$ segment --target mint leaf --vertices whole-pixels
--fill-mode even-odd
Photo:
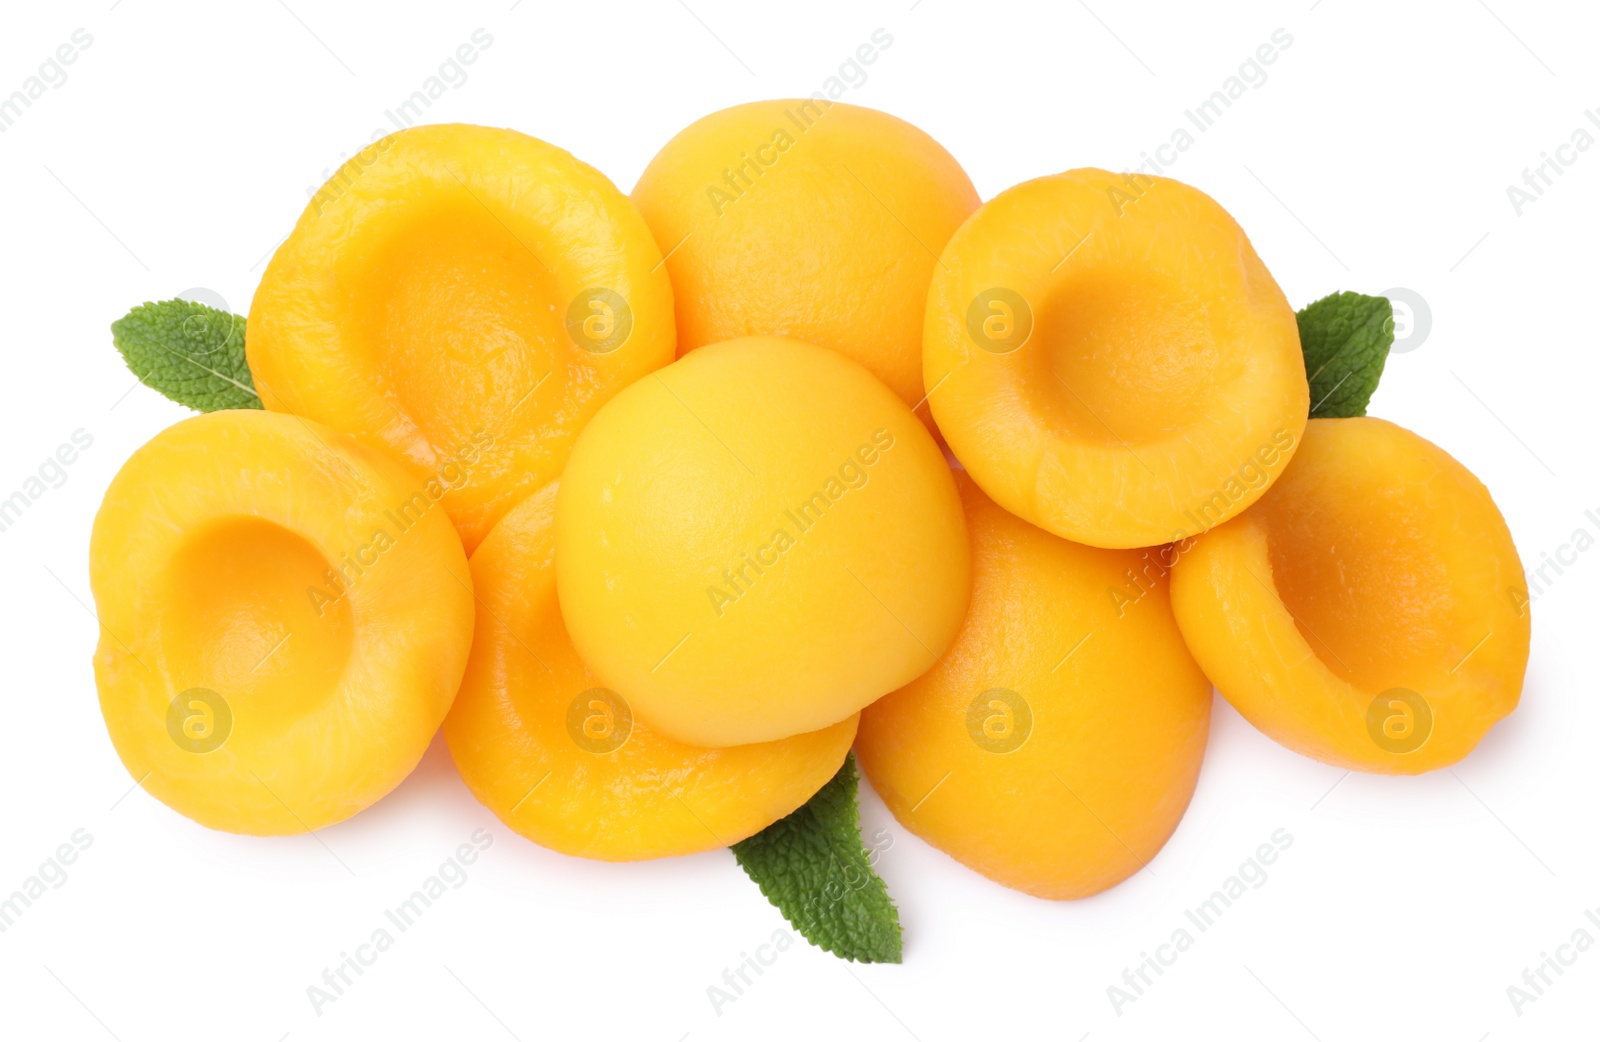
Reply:
[[[882,880],[873,871],[860,835],[859,814],[856,799],[858,779],[852,752],[833,778],[801,808],[732,848],[739,863],[772,904],[811,943],[844,959],[861,962],[901,962],[902,953],[901,929],[895,907]]]
[[[1387,298],[1342,291],[1319,300],[1296,313],[1310,388],[1311,418],[1363,416],[1380,379],[1394,336],[1393,308]]]
[[[195,302],[178,299],[142,304],[112,324],[113,341],[132,372],[142,382],[175,402],[202,412],[230,409],[263,407],[245,360],[245,318]]]

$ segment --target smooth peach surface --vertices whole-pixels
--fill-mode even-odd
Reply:
[[[1003,511],[963,474],[958,479],[972,543],[974,591],[958,638],[931,671],[864,710],[855,748],[867,778],[903,826],[964,864],[1007,886],[1049,899],[1079,898],[1101,891],[1139,871],[1158,852],[1179,822],[1193,794],[1206,744],[1211,708],[1211,687],[1185,648],[1169,606],[1163,566],[1157,554],[1089,548],[1057,538]]]
[[[1176,563],[1172,602],[1188,644],[1221,693],[1255,726],[1290,748],[1336,766],[1392,774],[1418,773],[1456,763],[1518,702],[1529,652],[1530,628],[1523,570],[1506,524],[1482,483],[1443,450],[1388,420],[1365,418],[1311,420],[1301,450],[1277,484],[1249,512],[1196,540]]]
[[[443,728],[460,773],[474,794],[510,828],[540,844],[568,854],[610,860],[632,860],[694,853],[739,842],[799,807],[840,768],[857,729],[854,716],[824,729],[768,743],[705,750],[668,739],[634,716],[626,700],[604,686],[581,662],[561,619],[556,598],[553,520],[556,486],[548,486],[522,502],[498,524],[470,559],[479,605],[473,648],[461,689]]]
[[[561,149],[514,131],[463,125],[418,126],[384,138],[351,158],[313,200],[267,267],[249,313],[246,353],[256,386],[267,408],[309,416],[395,455],[422,479],[438,479],[448,488],[445,505],[469,551],[516,501],[559,476],[578,430],[612,393],[674,357],[671,288],[649,230],[633,206],[604,176]]]
[[[100,704],[113,744],[131,776],[165,804],[212,828],[258,834],[301,833],[343,820],[386,794],[413,769],[446,714],[464,669],[473,626],[472,583],[459,539],[442,508],[405,468],[344,435],[302,418],[255,410],[207,413],[169,427],[136,452],[114,478],[96,518],[90,549],[90,578],[101,630],[95,665]]]
[[[1236,222],[1207,195],[1175,180],[1082,169],[1036,179],[1009,189],[984,205],[952,238],[935,270],[926,310],[922,374],[934,417],[952,450],[982,488],[1004,508],[1062,537],[1097,547],[1129,548],[1166,543],[1217,526],[1255,502],[1292,456],[1306,421],[1309,393],[1294,312]]]
[[[581,658],[649,724],[677,740],[705,747],[775,740],[835,724],[926,670],[954,637],[968,596],[969,558],[959,500],[941,451],[902,401],[858,364],[832,351],[785,338],[744,338],[699,349],[624,390],[602,409],[579,438],[556,498],[556,575],[563,617]]]
[[[641,176],[631,195],[657,239],[675,290],[679,353],[737,337],[764,334],[788,336],[838,351],[867,367],[912,407],[922,402],[922,322],[928,286],[940,249],[980,200],[958,162],[927,134],[903,120],[872,109],[815,98],[751,102],[713,113],[688,126],[663,147]],[[918,416],[930,423],[925,406]]]

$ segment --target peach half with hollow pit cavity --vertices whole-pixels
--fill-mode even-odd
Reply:
[[[312,201],[267,267],[249,313],[246,357],[265,407],[310,417],[392,454],[423,480],[439,479],[445,507],[469,552],[515,502],[559,476],[578,430],[615,391],[672,359],[675,341],[671,287],[650,231],[631,203],[603,175],[561,149],[514,131],[463,125],[418,126],[379,140],[350,160]]]
[[[95,521],[90,550],[90,579],[101,630],[94,667],[101,708],[113,744],[131,776],[164,804],[213,829],[265,835],[305,832],[343,820],[391,791],[418,762],[450,706],[467,659],[474,617],[470,574],[458,536],[443,511],[405,468],[347,436],[299,417],[255,409],[206,413],[171,426],[134,453],[112,481]]]
[[[1178,559],[1171,578],[1174,610],[1190,649],[1220,692],[1256,727],[1289,748],[1336,766],[1388,774],[1414,774],[1453,764],[1465,756],[1519,701],[1529,654],[1530,622],[1523,569],[1506,523],[1483,484],[1450,455],[1417,435],[1383,419],[1311,419],[1299,452],[1279,480],[1249,511],[1198,538]]]
[[[1039,178],[1006,190],[979,209],[952,238],[933,274],[924,327],[923,377],[934,417],[952,450],[980,487],[1002,507],[1062,538],[1113,549],[1150,546],[1196,534],[1231,518],[1256,501],[1293,455],[1309,411],[1309,391],[1294,311],[1234,219],[1206,194],[1174,180],[1084,169]]]

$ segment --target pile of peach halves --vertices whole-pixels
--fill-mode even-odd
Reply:
[[[1289,748],[1346,769],[1412,774],[1457,762],[1518,702],[1530,646],[1525,579],[1508,529],[1484,485],[1442,449],[1391,422],[1358,415],[1315,419],[1297,315],[1237,223],[1205,193],[1169,178],[1080,169],[1023,182],[982,204],[956,159],[922,131],[888,114],[819,98],[746,104],[702,118],[665,144],[628,195],[566,151],[511,130],[421,125],[372,142],[321,188],[270,262],[232,346],[193,336],[199,305],[146,305],[146,330],[170,329],[172,355],[237,404],[178,422],[134,453],[111,484],[94,525],[90,567],[101,632],[94,665],[105,722],[125,767],[160,801],[208,827],[259,835],[314,831],[365,809],[405,779],[440,728],[468,789],[510,829],[556,852],[611,861],[674,856],[737,844],[804,805],[854,751],[868,779],[903,827],[987,877],[1043,898],[1079,898],[1120,882],[1157,854],[1189,804],[1204,758],[1214,687],[1255,727]]]

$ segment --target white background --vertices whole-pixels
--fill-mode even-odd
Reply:
[[[718,0],[642,4],[194,2],[8,4],[0,34],[0,95],[11,92],[80,27],[94,43],[0,139],[0,306],[6,377],[0,384],[0,496],[11,494],[79,427],[94,444],[0,541],[5,682],[0,744],[0,892],[10,893],[79,828],[93,844],[0,939],[0,1037],[148,1039],[922,1039],[1575,1039],[1600,1032],[1600,944],[1517,1015],[1506,989],[1582,926],[1600,903],[1595,690],[1600,552],[1580,555],[1534,604],[1533,652],[1522,707],[1457,768],[1410,780],[1346,774],[1278,748],[1219,701],[1206,765],[1190,813],[1150,869],[1093,900],[1052,904],[999,888],[909,836],[866,791],[865,824],[892,839],[879,863],[906,925],[903,966],[852,966],[798,943],[718,1015],[706,989],[785,925],[725,852],[628,867],[567,860],[510,834],[469,796],[438,741],[416,774],[377,807],[314,836],[259,840],[205,831],[134,788],[107,740],[92,685],[86,544],[106,484],[133,449],[186,412],[132,382],[106,328],[132,305],[204,286],[244,313],[264,263],[322,178],[480,26],[494,42],[426,118],[514,127],[566,147],[628,189],[658,146],[697,116],[744,100],[811,93],[878,27],[894,39],[846,100],[885,109],[925,128],[964,164],[985,199],[1017,181],[1078,165],[1131,168],[1280,27],[1294,43],[1169,172],[1210,192],[1240,220],[1296,307],[1334,290],[1413,289],[1431,307],[1431,332],[1393,356],[1371,409],[1443,445],[1488,483],[1530,567],[1600,520],[1594,441],[1599,148],[1586,153],[1519,216],[1506,189],[1571,135],[1600,96],[1592,49],[1600,19],[1589,4],[1361,0],[1215,5],[1160,2],[750,4]],[[306,991],[479,826],[495,838],[471,873],[318,1017]],[[1294,836],[1290,851],[1137,1001],[1115,1012],[1106,992],[1278,828]]]

